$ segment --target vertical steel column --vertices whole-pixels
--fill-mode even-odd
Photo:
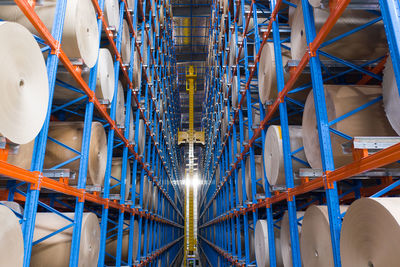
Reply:
[[[107,141],[107,162],[104,183],[104,191],[103,196],[106,200],[109,198],[110,182],[112,163],[112,160],[114,143],[115,129],[110,128],[108,132]],[[104,266],[105,254],[106,247],[107,233],[108,217],[109,209],[103,205],[102,210],[101,228],[100,239],[100,243],[99,266]],[[116,106],[118,90],[118,86],[120,65],[118,61],[114,60],[114,74],[115,78],[114,89],[115,87],[114,93],[113,100],[111,104],[110,115],[111,119],[115,120],[116,114]],[[121,2],[119,13],[120,15],[119,27],[119,31],[115,39],[118,52],[122,51],[121,50],[122,30],[122,26],[124,6]],[[121,256],[118,256],[118,240],[117,243],[117,250],[116,261]]]
[[[32,157],[31,170],[41,172],[43,171],[43,166],[49,126],[55,82],[59,59],[57,53],[49,53],[46,64],[49,86],[49,103],[46,117],[42,129],[36,138]],[[32,249],[33,237],[35,225],[37,208],[39,197],[40,189],[31,184],[27,189],[22,226],[24,241],[24,259],[23,263],[24,267],[28,267],[30,263]],[[56,5],[54,20],[51,34],[57,42],[61,42],[65,15],[66,4],[66,0],[59,0]]]
[[[294,181],[292,163],[292,152],[290,144],[288,117],[286,101],[279,104],[280,119],[281,125],[283,154],[284,160],[285,176],[286,186],[288,190],[294,187]],[[293,266],[301,267],[301,260],[299,240],[297,217],[296,199],[293,195],[293,198],[287,201],[289,217],[290,233],[291,246],[292,250]],[[281,44],[278,19],[272,20],[272,27],[274,46],[275,60],[278,92],[282,91],[285,85],[282,59]],[[270,6],[271,10],[274,10],[276,5],[276,0],[270,0]]]
[[[325,96],[321,70],[321,64],[319,58],[319,53],[317,50],[315,54],[310,53],[310,65],[314,97],[315,111],[317,122],[322,163],[324,174],[335,169],[334,165],[330,135],[329,124],[325,100]],[[340,215],[338,194],[337,190],[336,183],[333,183],[331,188],[326,188],[327,208],[328,206],[333,255],[335,267],[341,267],[340,252],[340,239],[341,219]],[[316,33],[314,21],[313,10],[308,1],[309,0],[302,0],[301,2],[302,6],[306,33],[307,43],[308,46],[314,40]]]

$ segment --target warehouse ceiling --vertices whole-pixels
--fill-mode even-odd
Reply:
[[[185,68],[191,65],[197,66],[198,77],[197,80],[197,89],[194,100],[194,127],[196,131],[201,131],[201,123],[202,103],[204,99],[204,94],[205,64],[207,56],[208,36],[210,22],[211,4],[211,0],[172,0],[174,28],[175,51],[177,62],[179,82],[178,84],[180,91],[181,119],[181,126],[183,131],[189,129],[189,99],[186,88]]]

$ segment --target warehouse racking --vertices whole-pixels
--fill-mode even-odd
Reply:
[[[39,34],[36,38],[43,47],[42,51],[47,54],[47,70],[49,79],[50,99],[46,121],[40,133],[36,139],[31,169],[25,170],[7,163],[8,146],[2,150],[2,161],[0,161],[0,174],[9,178],[4,198],[10,201],[18,200],[25,203],[24,213],[20,214],[24,239],[24,266],[29,266],[33,246],[69,228],[73,228],[69,266],[78,266],[82,219],[84,210],[94,212],[101,220],[101,229],[99,266],[104,266],[106,254],[113,259],[112,265],[142,266],[154,262],[166,266],[177,260],[183,240],[183,225],[181,191],[172,181],[179,179],[177,146],[173,137],[177,132],[179,120],[179,105],[177,101],[179,94],[174,85],[175,75],[175,64],[172,35],[172,20],[168,2],[119,0],[119,32],[108,26],[103,13],[104,1],[91,0],[97,14],[98,27],[102,41],[106,40],[114,55],[115,87],[113,101],[106,104],[94,95],[96,85],[97,63],[90,71],[90,78],[87,84],[81,75],[82,65],[68,58],[60,46],[67,0],[57,1],[52,31],[48,30],[36,13],[33,7],[36,1],[16,0],[15,2],[36,29]],[[101,122],[107,132],[107,161],[104,188],[94,188],[86,185],[86,178],[91,131],[93,121]],[[81,152],[77,151],[58,141],[48,137],[49,121],[64,120],[72,115],[81,118],[84,122]],[[37,241],[33,241],[36,214],[39,208],[59,215],[70,221],[68,225]],[[57,74],[64,67],[80,87],[71,89],[80,92],[83,96],[61,105],[52,104],[53,93]],[[44,170],[43,166],[48,139],[74,152],[77,156],[49,170]],[[119,76],[125,83],[126,112],[123,126],[115,124]],[[121,53],[122,27],[124,17],[129,25],[129,34],[132,42],[130,64],[122,62]],[[110,181],[115,178],[111,176],[112,157],[118,155],[122,157],[121,177],[117,182],[121,192],[117,196],[110,194]],[[145,190],[143,186],[145,179],[153,186],[158,188],[156,199],[158,203],[156,210],[148,210],[144,201]],[[80,159],[77,186],[68,185],[68,178],[62,167],[71,162]],[[138,254],[132,256],[134,221],[138,222],[138,232],[150,237],[144,238],[143,249],[138,241]],[[145,150],[140,155],[138,151],[140,118],[144,121]],[[130,196],[125,198],[125,179],[128,163],[133,174]],[[128,261],[123,261],[121,257],[124,232],[129,234]],[[106,252],[106,243],[108,239],[117,237],[117,247],[114,257]],[[135,140],[131,143],[129,136],[130,122],[135,124]],[[70,211],[74,212],[73,219],[66,218],[61,212]],[[133,77],[135,68],[143,78],[138,84],[137,76]],[[165,105],[165,113],[159,110],[164,103],[176,103]],[[73,86],[57,81],[57,84],[69,88]],[[160,12],[165,15],[165,20],[159,21]],[[138,39],[138,32],[142,32],[142,39]],[[139,67],[133,65],[139,60]],[[136,181],[140,189],[136,191]],[[130,121],[131,114],[135,120]],[[59,66],[59,60],[63,66]]]
[[[324,43],[325,39],[349,4],[355,4],[348,0],[329,1],[330,16],[317,33],[309,0],[299,1],[304,13],[305,33],[307,40],[307,51],[291,70],[290,78],[285,81],[281,50],[291,49],[283,43],[288,42],[288,8],[297,6],[291,1],[239,1],[213,1],[210,23],[209,77],[206,82],[206,99],[203,107],[204,117],[203,128],[207,129],[205,151],[203,159],[205,184],[200,190],[199,242],[203,266],[255,265],[255,260],[251,254],[251,239],[258,219],[267,218],[268,230],[269,266],[276,266],[274,229],[279,228],[282,213],[288,209],[290,228],[290,236],[293,266],[302,266],[299,241],[297,210],[301,210],[315,202],[326,203],[329,215],[334,265],[341,266],[339,240],[342,218],[338,203],[353,193],[353,198],[359,198],[362,190],[358,182],[350,183],[352,187],[344,192],[338,192],[338,183],[365,172],[398,161],[400,157],[398,143],[369,156],[363,149],[353,151],[358,154],[354,161],[335,169],[333,159],[330,132],[341,135],[330,126],[337,122],[328,120],[323,83],[354,71],[361,73],[359,84],[364,84],[373,79],[382,80],[378,74],[384,66],[385,56],[358,65],[330,55],[318,49],[383,20],[397,83],[399,85],[399,48],[400,40],[399,1],[380,1],[371,12],[376,15],[375,19]],[[295,181],[291,161],[301,149],[291,151],[288,125],[293,117],[303,112],[304,104],[293,100],[289,95],[313,86],[323,171],[312,178],[304,177],[299,185]],[[268,125],[280,120],[283,147],[285,178],[285,188],[275,188],[269,185],[264,173],[260,176],[256,174],[255,153],[264,147],[265,137]],[[267,42],[272,42],[275,58],[278,95],[274,101],[264,106],[255,90],[257,83],[257,72],[262,51]],[[366,196],[378,197],[385,195],[398,186],[400,182],[389,179],[371,190]],[[342,68],[330,75],[320,59],[321,54],[341,64]],[[295,83],[307,67],[313,82],[295,89]],[[246,184],[245,167],[247,158],[250,162],[251,184]],[[238,105],[232,105],[231,91],[237,89]],[[260,122],[257,126],[253,121],[253,112],[260,112]],[[371,105],[372,101],[364,106],[350,112],[345,116],[350,116]],[[257,194],[258,184],[265,184],[265,193]],[[353,9],[371,9],[371,7],[352,6]],[[238,49],[232,50],[231,42],[237,45]],[[229,58],[233,52],[233,64]],[[256,52],[250,53],[254,45]],[[342,134],[347,139],[353,138]],[[238,139],[240,146],[235,146]],[[243,200],[239,201],[240,193]],[[324,189],[321,195],[320,188]]]

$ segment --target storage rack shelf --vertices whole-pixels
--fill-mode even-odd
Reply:
[[[103,31],[114,55],[115,91],[110,111],[95,96],[97,64],[91,69],[88,85],[81,75],[82,67],[74,64],[66,55],[60,45],[67,1],[61,0],[57,1],[52,33],[47,29],[27,0],[16,0],[15,2],[43,38],[40,42],[46,46],[43,51],[51,51],[47,58],[47,67],[51,94],[48,114],[42,130],[36,139],[31,169],[30,171],[6,163],[8,149],[3,150],[0,165],[1,175],[16,180],[9,180],[6,199],[10,201],[17,200],[25,203],[22,225],[24,240],[24,266],[29,266],[32,249],[36,215],[39,205],[59,215],[61,213],[54,208],[55,202],[61,203],[62,210],[74,211],[73,230],[70,258],[70,266],[78,266],[82,218],[84,210],[93,212],[101,218],[101,229],[99,266],[105,266],[106,242],[110,237],[117,236],[117,247],[113,265],[143,266],[152,262],[167,265],[177,258],[182,243],[183,225],[181,193],[173,181],[179,179],[177,149],[175,142],[167,133],[175,133],[179,113],[177,99],[180,93],[173,86],[175,64],[171,24],[172,20],[168,2],[140,1],[131,1],[129,8],[126,0],[119,1],[120,27],[118,33],[108,26],[103,13],[104,1],[91,0],[97,14],[99,33]],[[94,119],[94,107],[100,116],[97,120],[103,123],[108,132],[107,165],[103,191],[89,192],[86,186],[86,175],[79,175],[76,188],[67,184],[68,179],[55,180],[44,176],[43,164],[50,120],[63,112],[84,117],[84,130],[80,155],[80,173],[86,173],[92,123]],[[130,117],[130,108],[126,109],[123,129],[115,123],[119,75],[126,83],[126,107],[130,107],[133,101],[136,107],[133,111],[135,129],[139,129],[139,119],[143,119],[145,126],[145,150],[142,155],[138,153],[138,145],[139,131],[135,131],[135,142],[129,141]],[[60,61],[86,96],[61,106],[51,105],[59,62]],[[122,155],[122,162],[121,178],[118,183],[121,189],[119,199],[113,200],[110,196],[110,187],[112,158],[116,153]],[[128,22],[131,41],[131,57],[128,65],[122,61],[121,52],[122,27],[124,17]],[[145,209],[143,182],[147,178],[151,186],[159,188],[156,198],[158,209],[154,211]],[[139,233],[154,233],[144,240],[145,248],[141,250],[139,241],[137,255],[132,255],[134,221],[138,221]],[[130,192],[132,197],[125,199],[126,173],[128,162],[132,166],[133,180]],[[127,229],[129,234],[128,263],[121,259],[123,233]],[[138,57],[140,61],[138,70],[143,78],[136,88],[134,82],[137,77],[133,77],[134,57]],[[176,105],[167,105],[165,113],[161,113],[156,105],[160,103],[171,102]],[[81,110],[71,111],[69,106],[84,99]],[[52,194],[50,205],[46,205],[49,193],[45,189],[61,194]],[[138,41],[137,32],[142,32],[142,40],[147,40],[147,44]],[[139,192],[135,191],[137,173],[139,178],[140,188]],[[166,15],[162,24],[159,20],[160,12]],[[142,57],[143,53],[148,53],[147,62]],[[110,228],[110,222],[116,226]]]
[[[334,265],[341,266],[339,243],[342,216],[339,210],[339,202],[351,193],[350,199],[359,198],[362,192],[367,196],[377,197],[389,194],[398,194],[393,189],[397,188],[399,181],[390,179],[378,186],[370,188],[361,188],[356,185],[347,192],[338,192],[338,182],[400,160],[399,143],[370,155],[365,155],[340,168],[334,167],[330,137],[331,128],[327,116],[323,83],[351,72],[360,72],[360,79],[357,84],[365,84],[374,79],[381,80],[380,74],[386,61],[385,55],[374,60],[355,65],[338,58],[329,57],[343,67],[330,75],[326,75],[326,69],[319,55],[330,56],[318,48],[328,45],[323,42],[351,1],[331,1],[329,16],[317,34],[311,7],[307,0],[298,1],[304,12],[305,34],[307,38],[307,51],[290,71],[290,78],[284,80],[284,67],[281,55],[287,47],[284,43],[289,41],[287,17],[288,8],[296,6],[295,1],[239,1],[213,1],[209,37],[209,76],[206,82],[206,97],[203,107],[203,128],[207,130],[203,160],[204,172],[202,178],[206,181],[200,190],[199,242],[203,266],[242,266],[256,263],[251,253],[251,237],[254,233],[257,220],[266,218],[268,225],[269,266],[276,266],[274,231],[284,211],[288,211],[293,266],[302,266],[299,241],[297,212],[316,202],[328,205]],[[322,176],[309,179],[305,176],[299,185],[295,184],[291,159],[297,151],[291,151],[288,125],[293,117],[303,112],[304,105],[289,98],[290,93],[301,91],[312,86],[316,105],[317,121],[323,169]],[[270,186],[264,173],[256,178],[255,152],[263,150],[267,127],[278,120],[280,120],[286,185],[278,190]],[[275,64],[278,95],[274,101],[263,105],[257,93],[257,73],[263,47],[272,41],[275,57]],[[399,39],[398,30],[400,23],[398,14],[399,2],[390,1],[379,1],[379,10],[370,11],[377,15],[375,22],[383,20],[396,78],[399,85]],[[295,84],[306,67],[311,75],[311,83],[299,87]],[[232,102],[232,91],[236,82],[237,103],[236,108]],[[260,123],[256,125],[253,121],[253,112],[260,112]],[[341,35],[344,37],[373,24],[369,22],[358,29]],[[250,169],[250,184],[246,183],[245,167]],[[257,195],[257,186],[265,184],[263,195]],[[231,42],[238,46],[232,50]],[[245,162],[247,158],[250,163],[249,167]],[[230,58],[232,51],[234,63]],[[239,202],[239,193],[243,200]],[[236,146],[236,140],[241,144]],[[250,52],[254,45],[254,52]]]

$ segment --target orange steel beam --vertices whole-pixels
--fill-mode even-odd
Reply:
[[[150,215],[148,213],[143,211],[141,212],[136,209],[132,208],[128,205],[122,205],[117,203],[101,197],[95,194],[88,193],[84,190],[79,189],[69,186],[64,183],[43,176],[38,172],[31,172],[21,168],[15,166],[8,163],[4,161],[0,160],[0,173],[6,176],[11,177],[17,180],[27,182],[31,184],[34,188],[39,189],[44,188],[64,194],[80,198],[83,201],[87,201],[98,204],[103,205],[116,209],[134,214],[135,214],[141,217],[146,217]],[[156,221],[175,226],[179,225],[163,218],[156,216],[151,217],[151,219]]]
[[[147,174],[155,183],[164,196],[165,196],[176,210],[179,211],[163,188],[159,185],[149,169],[147,169],[146,163],[142,161],[142,157],[135,152],[134,148],[124,136],[123,132],[119,129],[118,129],[116,124],[111,118],[104,107],[98,100],[93,92],[82,78],[80,68],[73,65],[72,63],[61,48],[61,44],[56,41],[33,9],[26,0],[15,0],[16,3],[41,36],[48,44],[52,50],[52,53],[56,54],[64,65],[64,66],[70,73],[88,97],[89,101],[93,102],[96,108],[104,119],[109,123],[111,129],[113,129],[117,135],[134,156],[137,161],[147,173]],[[133,84],[130,80],[126,68],[123,64],[120,54],[117,50],[113,38],[113,33],[109,30],[102,11],[99,7],[97,1],[93,0],[94,6],[98,14],[99,19],[101,19],[105,29],[107,36],[116,55],[116,59],[120,63],[122,72],[127,79],[129,83],[130,88],[133,89]],[[149,126],[149,123],[146,119],[143,112],[140,108],[140,104],[136,96],[136,92],[132,90],[132,92],[150,135],[154,143],[156,144],[154,136]],[[158,154],[161,156],[160,149],[155,144]],[[169,173],[164,165],[165,170]],[[11,177],[18,178],[13,176],[7,175]],[[15,172],[19,172],[18,168]],[[25,170],[24,170],[26,172],[30,172]]]
[[[381,72],[384,69],[387,58],[387,54],[378,64],[378,65],[374,67],[371,71],[372,73],[377,74]],[[372,78],[372,77],[366,74],[364,74],[362,79],[356,84],[359,85],[364,85],[368,83]]]
[[[257,203],[249,207],[240,210],[237,214],[244,214],[258,208],[264,207],[281,201],[288,200],[294,196],[300,195],[324,187],[328,183],[338,182],[363,173],[364,172],[388,165],[396,161],[400,160],[400,143],[392,146],[353,162],[326,174],[325,176],[316,178],[296,187],[290,189],[286,192],[280,193],[269,198],[262,199]],[[221,221],[225,220],[224,218],[210,221],[203,225],[206,226]]]
[[[320,178],[314,179],[292,189],[288,192],[272,196],[256,204],[258,206],[267,205],[287,199],[289,199],[293,196],[306,193],[324,186],[324,181],[328,184],[337,181],[343,180],[362,172],[392,163],[400,159],[400,144],[398,144],[335,170],[326,174],[326,179]],[[309,50],[303,56],[299,64],[292,73],[291,77],[285,85],[284,89],[278,94],[278,97],[268,109],[266,116],[261,122],[259,127],[255,130],[253,136],[248,143],[228,173],[223,180],[221,185],[215,191],[212,198],[217,194],[236,168],[255,141],[260,135],[267,123],[278,109],[280,103],[283,103],[285,97],[296,81],[306,66],[311,56],[314,56],[316,51],[322,43],[328,34],[348,5],[351,0],[338,0],[336,6],[332,8],[329,17],[314,39],[309,46]],[[278,0],[275,8],[272,13],[267,32],[264,33],[263,40],[260,49],[257,54],[255,61],[255,66],[259,59],[262,49],[266,42],[272,28],[272,23],[275,19],[281,4],[283,0]],[[250,82],[254,74],[256,67],[254,66],[251,70],[249,79],[246,84],[245,90],[241,92],[242,96],[246,93],[249,88]],[[252,4],[247,18],[245,30],[243,34],[245,39],[249,20],[252,11]],[[223,142],[222,151],[226,145],[230,133],[231,127]],[[233,119],[230,124],[235,121],[238,115],[238,109]],[[243,100],[243,96],[238,106],[240,110]],[[218,156],[219,161],[223,153]],[[240,50],[243,46],[243,42],[240,46]],[[236,60],[238,64],[238,57]]]

